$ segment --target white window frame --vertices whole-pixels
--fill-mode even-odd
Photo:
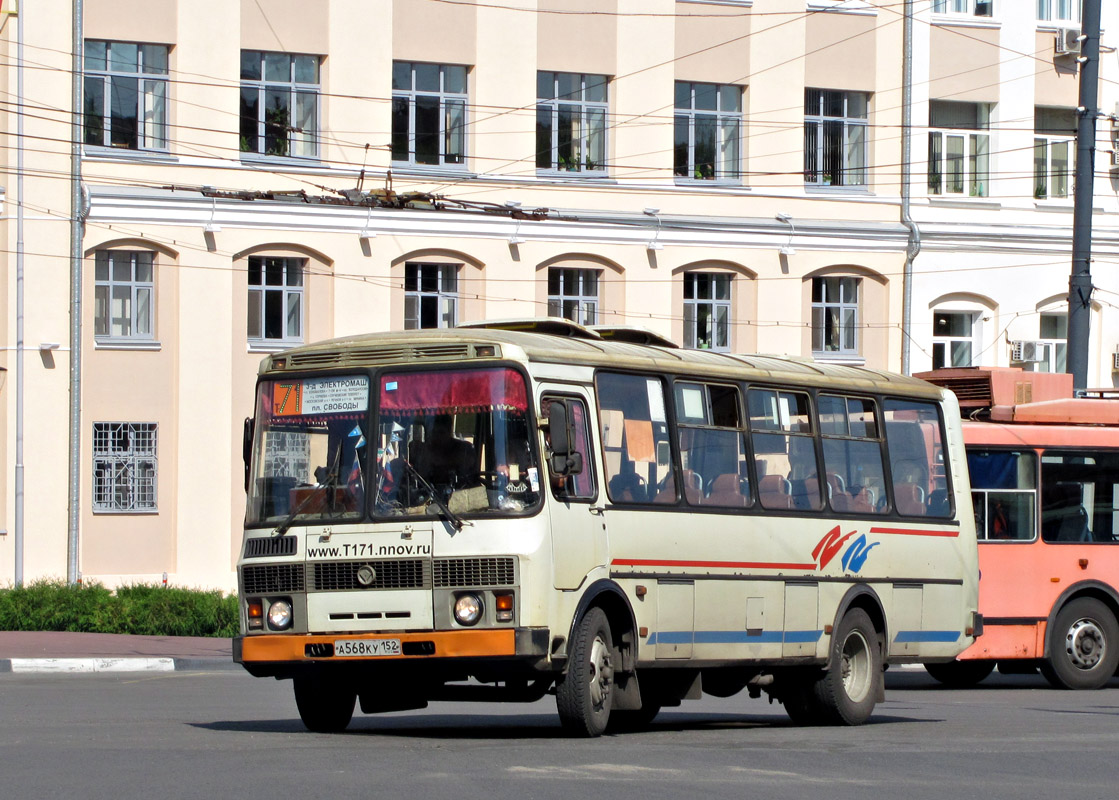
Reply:
[[[994,7],[994,0],[932,0],[932,13],[937,14],[969,16],[987,18],[993,17]]]
[[[250,256],[248,266],[248,298],[247,333],[250,346],[261,347],[289,346],[302,343],[304,339],[304,315],[306,259],[286,256]],[[280,308],[279,335],[269,336],[269,297],[280,296]],[[281,266],[282,281],[278,283],[268,283],[269,262],[278,262]],[[259,283],[253,283],[254,271],[259,277]]]
[[[458,286],[460,265],[441,263],[409,262],[405,264],[405,330],[428,328],[451,328],[457,324],[459,297]],[[435,303],[437,324],[424,326],[424,306]],[[430,283],[434,278],[434,286]]]
[[[729,352],[731,339],[733,276],[728,273],[694,271],[683,274],[684,347],[690,349],[704,349],[719,352]]]
[[[859,356],[861,343],[859,334],[861,293],[861,277],[848,275],[812,277],[811,294],[811,344],[813,357],[821,359],[846,358]],[[827,339],[830,318],[834,320],[837,342],[836,346],[829,346]],[[853,286],[855,298],[848,297]],[[816,300],[817,295],[823,299]]]
[[[674,133],[674,173],[678,181],[740,182],[742,178],[742,86],[732,85],[676,81],[675,88]],[[697,161],[698,136],[700,128],[713,127],[715,139],[711,161]],[[714,92],[713,108],[697,108],[697,96]]]
[[[981,316],[979,312],[965,309],[939,308],[933,310],[932,369],[945,368],[978,366],[977,360],[981,351]],[[966,318],[967,333],[954,334],[946,331],[942,333],[940,329],[947,327],[939,317],[947,316]],[[960,347],[966,345],[966,363],[956,363]]]
[[[597,325],[602,274],[600,270],[566,267],[549,267],[548,272],[548,316],[562,317],[583,325]]]
[[[804,173],[806,187],[855,187],[864,188],[868,185],[869,121],[870,94],[863,92],[845,91],[805,87],[804,153]],[[837,116],[824,113],[829,98],[842,100],[842,113]],[[836,169],[829,168],[829,151],[833,149],[838,150],[839,163]],[[851,116],[858,113],[859,104],[863,110],[863,116]],[[836,140],[831,146],[827,143],[832,139]]]
[[[155,255],[150,251],[100,250],[95,253],[94,288],[94,340],[152,341],[154,337],[155,303]],[[117,277],[117,268],[128,267],[128,278]],[[142,270],[146,270],[148,278],[142,280]]]
[[[1038,342],[1044,349],[1045,356],[1041,361],[1022,365],[1026,371],[1043,372],[1067,372],[1068,333],[1067,335],[1068,318],[1067,311],[1059,311],[1053,310],[1039,312]],[[1047,337],[1044,328],[1046,319],[1055,320],[1059,329],[1063,326],[1065,333],[1064,338],[1051,336]]]
[[[168,148],[169,78],[168,70],[169,48],[163,45],[91,39],[85,41],[83,96],[83,142],[88,147],[116,150],[142,150],[167,152]],[[135,112],[136,129],[130,141],[114,141],[113,110],[119,105],[118,88],[131,81],[136,83],[136,106],[130,110]],[[113,49],[136,48],[136,69],[121,69],[114,62]],[[101,123],[100,128],[92,124],[97,116],[90,103],[99,98]],[[97,53],[103,44],[103,57]]]
[[[393,61],[391,157],[392,163],[421,168],[464,168],[467,154],[468,94],[469,68],[461,65],[430,64],[419,62]],[[436,133],[438,148],[437,161],[419,161],[416,154],[417,132],[417,105],[420,100],[433,98],[437,101],[438,129]],[[417,67],[421,70],[437,69],[439,87],[435,90],[419,89],[417,79]],[[406,114],[406,130],[401,130],[397,127],[401,121],[399,111],[403,108]],[[454,90],[455,78],[461,69],[462,91]],[[450,119],[456,109],[459,114],[459,122],[455,125]],[[458,143],[458,152],[452,152],[452,143]]]
[[[1034,134],[1034,197],[1039,200],[1052,199],[1070,199],[1073,195],[1076,141],[1075,137]],[[1054,168],[1053,154],[1061,148],[1068,152],[1065,169]]]
[[[1068,25],[1073,26],[1078,25],[1081,19],[1081,0],[1037,0],[1037,20],[1043,22],[1050,22],[1060,25]]]
[[[158,511],[158,468],[157,449],[158,423],[116,422],[93,422],[93,473],[92,500],[94,513],[153,513]]]
[[[609,77],[605,75],[537,71],[537,171],[542,174],[569,175],[573,173],[594,176],[606,176],[608,97]],[[561,116],[570,114],[572,133],[566,149],[572,154],[570,158],[563,156],[564,146],[562,139]],[[573,82],[569,92],[563,92],[563,81]],[[547,144],[542,140],[547,130]]]
[[[990,136],[987,130],[989,109],[985,104],[967,104],[976,106],[976,112],[978,128],[933,127],[930,113],[928,172],[927,191],[931,195],[987,197],[989,193],[990,169]],[[954,142],[959,144],[958,154],[951,153]]]
[[[315,159],[319,158],[320,121],[321,65],[319,55],[252,50],[241,50],[240,105],[240,151],[245,156],[265,158],[282,158]],[[282,139],[275,137],[277,152],[269,152],[268,128],[276,126],[268,122],[267,99],[270,93],[287,94],[287,113],[282,125],[287,133]],[[256,114],[254,119],[245,114],[244,99],[252,94],[256,97]],[[281,78],[273,73],[270,64],[279,67],[277,59],[287,59],[287,75]],[[254,62],[260,78],[246,76],[246,67]],[[255,147],[251,147],[245,132],[254,128]],[[313,80],[299,80],[307,77],[306,70],[313,65]]]

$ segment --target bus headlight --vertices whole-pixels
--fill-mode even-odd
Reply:
[[[454,615],[455,619],[460,625],[467,626],[472,626],[476,624],[482,616],[483,606],[481,598],[477,594],[467,593],[457,597],[454,606]]]
[[[291,626],[292,622],[292,607],[290,602],[286,600],[276,600],[269,606],[268,615],[268,622],[270,627],[275,630],[283,630]]]

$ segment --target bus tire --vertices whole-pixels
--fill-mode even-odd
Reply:
[[[296,703],[302,722],[309,731],[320,733],[336,733],[346,729],[352,718],[356,700],[356,692],[345,684],[334,683],[317,677],[297,677],[293,680]]]
[[[940,683],[952,688],[969,688],[975,686],[991,674],[997,663],[993,660],[957,660],[952,662],[942,663],[930,663],[923,665],[930,676]]]
[[[591,607],[579,621],[573,635],[567,671],[559,680],[556,687],[557,708],[563,728],[570,734],[585,737],[596,737],[605,732],[610,719],[613,699],[614,650],[609,623],[602,608]]]
[[[1089,597],[1082,597],[1071,601],[1058,612],[1048,634],[1048,656],[1040,665],[1041,673],[1054,688],[1067,689],[1097,689],[1106,684],[1115,673],[1119,658],[1119,623],[1110,609],[1100,601]]]
[[[840,725],[860,725],[868,720],[875,706],[883,677],[880,637],[867,613],[859,608],[852,608],[844,615],[833,635],[829,667],[812,687],[809,705],[812,714],[821,724]]]

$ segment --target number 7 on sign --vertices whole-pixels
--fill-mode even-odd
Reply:
[[[301,415],[302,395],[302,383],[274,383],[273,398],[273,414],[277,416],[294,415]]]

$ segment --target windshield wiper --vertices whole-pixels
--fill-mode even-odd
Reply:
[[[449,506],[444,502],[435,489],[406,458],[401,457],[399,460],[403,463],[405,467],[419,482],[429,494],[432,500],[454,528],[456,532],[460,532],[465,524],[472,524],[461,519],[460,517],[450,510]]]
[[[292,525],[295,519],[312,501],[320,496],[324,490],[331,490],[331,492],[339,486],[339,464],[341,453],[341,447],[339,447],[334,462],[323,483],[313,487],[302,500],[289,514],[281,524],[276,527],[272,534],[274,536],[279,536],[285,533]]]

